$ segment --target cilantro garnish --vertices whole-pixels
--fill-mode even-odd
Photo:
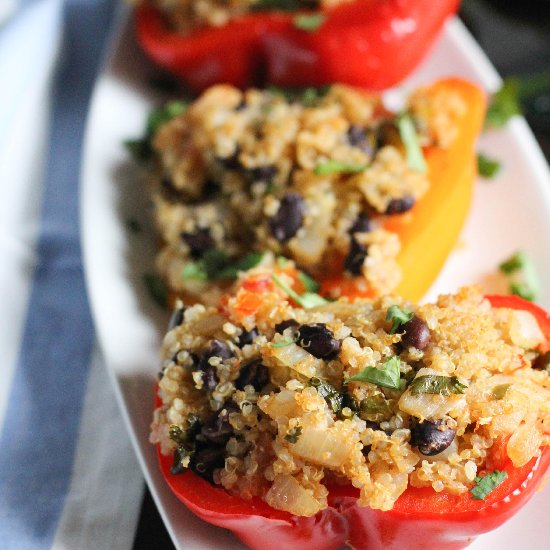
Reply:
[[[311,292],[305,292],[300,295],[282,281],[277,275],[273,274],[272,278],[275,283],[298,304],[305,309],[327,304],[329,302],[318,294]]]
[[[319,395],[325,399],[325,401],[334,413],[339,413],[343,406],[344,398],[343,394],[337,391],[332,385],[325,381],[315,377],[310,380],[310,385],[316,388]]]
[[[302,433],[302,428],[301,426],[297,426],[295,427],[290,429],[285,436],[285,439],[291,443],[294,444],[297,442]]]
[[[387,402],[383,395],[379,394],[362,399],[360,403],[360,411],[366,415],[387,414],[390,410]]]
[[[534,301],[537,297],[540,291],[540,285],[537,273],[533,262],[523,251],[519,251],[508,259],[499,265],[499,270],[508,277],[509,287],[510,292],[523,298],[529,301]]]
[[[300,271],[298,275],[298,278],[305,287],[306,291],[316,293],[320,287],[318,283],[310,276],[306,272]]]
[[[349,163],[341,162],[333,160],[329,160],[315,167],[314,174],[322,176],[336,174],[351,174],[360,173],[364,171],[367,167],[366,165],[360,164]]]
[[[446,396],[453,394],[463,394],[467,386],[459,381],[456,377],[452,377],[435,375],[425,375],[423,376],[417,377],[409,384],[410,391],[412,395],[425,394],[438,394]]]
[[[296,340],[294,339],[285,339],[287,340],[282,340],[271,344],[273,348],[280,348],[285,347],[292,344],[296,342]]]
[[[211,249],[206,251],[201,259],[194,261],[189,261],[185,266],[181,275],[183,280],[197,280],[201,281],[227,279],[235,279],[240,271],[245,271],[254,267],[261,262],[263,255],[257,252],[253,252],[237,260],[232,260],[222,251],[215,249]]]
[[[314,32],[322,26],[326,20],[326,15],[319,13],[312,14],[302,14],[296,15],[293,19],[293,23],[296,28],[308,32]]]
[[[410,115],[405,113],[398,116],[397,121],[400,136],[405,148],[407,162],[410,168],[421,173],[426,173],[427,168],[423,153],[420,145],[414,123]]]
[[[392,321],[392,326],[390,330],[390,334],[395,334],[400,326],[408,322],[414,317],[413,313],[403,309],[396,305],[393,305],[388,308],[386,316],[386,321]]]
[[[155,274],[143,274],[143,280],[145,285],[151,297],[158,305],[162,307],[166,307],[168,302],[168,290],[164,281],[164,280]]]
[[[499,128],[504,126],[513,115],[521,114],[520,97],[520,81],[516,78],[506,78],[500,89],[492,95],[492,99],[487,111],[485,121],[485,127]]]
[[[371,383],[386,388],[398,390],[401,388],[400,371],[400,361],[396,356],[392,356],[383,363],[380,368],[374,367],[367,367],[360,372],[345,381],[347,383],[351,381]]]
[[[146,127],[146,135],[150,137],[154,135],[161,126],[173,118],[182,114],[188,109],[188,103],[184,101],[171,101],[159,108],[152,111],[151,112],[148,117]]]
[[[499,172],[501,168],[501,163],[493,159],[482,153],[477,153],[477,163],[479,175],[487,179],[491,179],[495,177]]]
[[[494,470],[493,472],[484,476],[479,476],[474,479],[476,484],[470,491],[474,499],[479,500],[483,500],[497,487],[506,480],[508,476],[505,471]]]
[[[284,97],[289,103],[297,102],[301,103],[304,107],[313,107],[328,93],[330,89],[330,84],[317,87],[289,87],[271,86],[267,89],[273,94]]]

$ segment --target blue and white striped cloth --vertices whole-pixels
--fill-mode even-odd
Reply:
[[[131,549],[141,502],[143,481],[97,349],[84,283],[79,232],[78,205],[81,148],[88,103],[115,7],[115,0],[24,0],[17,5],[13,0],[0,0],[0,4],[16,9],[0,25],[0,305],[0,549]]]

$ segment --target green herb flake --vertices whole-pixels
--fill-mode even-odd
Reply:
[[[365,398],[361,400],[360,405],[360,411],[367,415],[386,414],[390,412],[388,403],[382,394],[376,394],[376,395]]]
[[[493,397],[498,400],[503,399],[507,391],[512,384],[508,383],[509,384],[504,384],[498,385],[493,387],[492,392]]]
[[[189,261],[185,266],[181,275],[182,279],[187,280],[197,280],[202,281],[226,279],[235,279],[240,271],[245,271],[254,267],[260,263],[263,257],[263,254],[255,252],[250,253],[242,258],[235,261],[233,261],[222,251],[215,249],[211,249],[206,251],[201,259],[194,261]]]
[[[508,276],[509,288],[511,293],[519,296],[529,301],[535,301],[540,291],[540,284],[534,264],[526,253],[519,251],[508,259],[500,264],[499,268],[501,272]]]
[[[325,399],[325,401],[334,413],[340,413],[343,407],[344,399],[344,395],[337,390],[330,383],[315,377],[310,380],[310,385],[316,388],[319,395]]]
[[[401,386],[400,373],[400,362],[397,356],[392,356],[383,363],[380,368],[374,367],[367,367],[357,374],[345,381],[347,383],[352,381],[357,382],[366,382],[390,389],[399,390]]]
[[[172,101],[159,108],[152,111],[149,115],[147,120],[146,131],[147,136],[151,137],[156,133],[161,126],[177,116],[182,114],[188,109],[188,103],[184,101]]]
[[[302,308],[307,309],[327,304],[329,302],[318,294],[311,292],[305,292],[300,295],[283,282],[275,273],[272,277],[273,281],[293,300],[301,306]]]
[[[477,163],[479,175],[487,179],[492,179],[500,172],[501,166],[500,162],[493,159],[482,153],[477,153]]]
[[[261,261],[263,257],[263,254],[258,252],[252,252],[237,261],[222,268],[217,274],[216,278],[223,279],[235,279],[240,271],[246,271],[258,265]]]
[[[341,162],[333,160],[330,160],[316,166],[314,170],[314,173],[319,176],[323,176],[337,174],[354,174],[363,172],[367,167],[367,165],[350,163]]]
[[[494,470],[493,472],[484,476],[475,478],[476,485],[470,490],[473,498],[477,500],[483,500],[497,487],[506,480],[508,476],[505,471]]]
[[[323,25],[326,20],[326,15],[319,13],[312,14],[302,14],[296,15],[293,19],[293,23],[295,28],[311,33],[316,31]]]
[[[268,89],[271,94],[283,97],[287,102],[292,103],[298,102],[305,107],[313,107],[317,105],[320,99],[327,95],[331,88],[330,84],[317,87],[290,87],[270,86]]]
[[[301,426],[297,426],[295,427],[290,429],[285,436],[286,440],[293,444],[297,443],[298,440],[302,433],[302,428]]]
[[[298,278],[303,285],[307,292],[317,293],[320,287],[320,286],[313,278],[306,273],[301,270],[298,274]]]
[[[201,260],[196,261],[191,261],[186,264],[182,271],[181,276],[182,280],[187,280],[208,281],[208,276],[204,264]]]
[[[409,388],[412,395],[427,394],[437,394],[445,396],[453,394],[463,394],[467,386],[459,381],[456,377],[452,377],[435,375],[426,375],[417,377],[410,383]]]
[[[507,123],[509,119],[515,115],[521,114],[520,95],[520,80],[517,78],[506,78],[500,89],[494,93],[487,111],[484,125],[488,128],[498,128],[502,127]]]
[[[152,299],[160,306],[164,308],[167,306],[168,300],[168,290],[164,281],[164,280],[155,274],[143,274],[143,280],[145,285]]]
[[[410,321],[414,317],[413,313],[403,309],[396,305],[393,305],[388,308],[386,316],[386,321],[392,321],[392,326],[390,330],[390,334],[395,334],[400,326]]]
[[[407,162],[410,168],[421,173],[426,173],[427,168],[424,156],[421,148],[416,130],[412,119],[410,115],[405,113],[400,115],[397,119],[397,124],[400,136],[405,148]]]

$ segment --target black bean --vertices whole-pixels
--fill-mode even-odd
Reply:
[[[295,235],[302,225],[305,212],[305,204],[304,200],[300,194],[291,192],[286,195],[281,199],[280,206],[277,212],[270,220],[270,226],[272,234],[279,242],[286,242]]]
[[[444,426],[443,420],[439,420],[432,422],[426,420],[420,423],[415,423],[411,429],[411,435],[410,444],[418,448],[421,453],[427,456],[432,456],[440,453],[449,447],[452,443],[455,437],[455,431],[448,427]]]
[[[317,324],[301,325],[298,331],[298,338],[297,343],[304,349],[317,358],[332,358],[336,356],[340,350],[341,341],[335,339],[332,332],[322,323],[315,323]]]
[[[546,352],[541,354],[534,360],[532,364],[532,368],[538,370],[546,370],[550,375],[550,351],[546,351]]]
[[[229,411],[227,408],[223,408],[219,414],[214,416],[204,425],[202,427],[200,431],[201,436],[208,441],[217,445],[225,445],[233,433],[233,429],[229,421]]]
[[[344,268],[352,274],[357,276],[362,274],[362,267],[365,259],[368,253],[368,248],[365,246],[359,243],[352,237],[349,252],[344,261]]]
[[[370,218],[364,214],[359,214],[359,215],[354,223],[350,228],[348,232],[351,236],[356,233],[363,233],[368,232],[372,230],[372,226]]]
[[[263,387],[269,383],[269,373],[267,367],[261,363],[261,359],[255,359],[250,362],[242,366],[241,365],[239,376],[235,383],[236,389],[243,390],[246,385],[252,385],[256,391],[260,391]]]
[[[202,378],[204,388],[209,391],[213,391],[216,387],[219,381],[216,368],[208,362],[211,357],[219,357],[222,359],[227,359],[233,357],[233,352],[227,343],[218,339],[214,339],[210,343],[208,347],[203,354],[198,364],[198,369],[203,372]]]
[[[197,474],[207,480],[213,483],[213,473],[215,469],[224,467],[225,447],[208,444],[198,446],[191,460],[190,465],[191,469]]]
[[[391,215],[400,214],[406,212],[412,208],[415,203],[415,199],[411,196],[405,196],[398,199],[392,199],[389,203],[386,209],[386,214]]]
[[[374,155],[376,144],[376,139],[374,135],[366,129],[358,125],[353,124],[349,128],[347,134],[349,144],[358,148],[369,155]]]
[[[168,325],[168,331],[172,330],[176,327],[181,325],[184,318],[185,306],[175,308],[170,318]]]
[[[414,316],[411,320],[405,323],[400,327],[399,331],[403,330],[404,333],[401,338],[402,345],[406,347],[414,347],[420,350],[425,349],[429,343],[431,337],[429,328],[425,321],[416,316]]]
[[[239,158],[240,153],[240,149],[238,146],[235,151],[231,156],[225,157],[218,157],[217,159],[220,164],[225,168],[229,170],[238,170],[242,168]]]
[[[267,182],[271,181],[273,177],[277,174],[277,168],[272,165],[265,165],[267,166],[262,166],[250,169],[248,171],[253,182],[254,181],[260,181]]]
[[[245,109],[247,105],[246,99],[243,97],[240,102],[234,109],[237,112],[241,111]]]
[[[292,319],[287,319],[275,325],[275,331],[280,334],[281,334],[285,331],[284,330],[290,327],[295,327],[299,326],[299,324],[296,320]]]
[[[208,228],[199,228],[194,233],[186,232],[181,232],[181,238],[189,247],[192,258],[199,258],[208,250],[214,248],[215,243]]]
[[[259,333],[256,327],[249,331],[243,331],[239,337],[238,338],[238,346],[241,348],[245,346],[253,343],[256,337],[258,337]]]

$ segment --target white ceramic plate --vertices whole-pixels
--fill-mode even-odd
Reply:
[[[230,533],[197,520],[172,495],[160,475],[153,446],[148,443],[148,431],[153,405],[153,392],[158,366],[158,350],[166,317],[149,298],[142,282],[142,274],[153,271],[154,239],[146,211],[148,207],[147,192],[138,170],[131,163],[122,145],[124,139],[141,136],[147,112],[160,100],[149,88],[148,81],[155,71],[140,53],[133,39],[126,12],[123,8],[106,64],[96,85],[88,121],[82,177],[82,218],[84,257],[89,293],[100,342],[124,417],[149,486],[176,546],[187,550],[243,548]],[[480,283],[491,293],[505,288],[495,269],[499,262],[519,249],[526,250],[534,260],[542,281],[550,281],[550,176],[542,154],[524,120],[517,117],[503,130],[486,134],[480,140],[479,149],[503,161],[505,168],[496,180],[477,182],[473,207],[458,246],[429,293],[429,299],[441,292],[453,291],[463,284]],[[479,83],[488,89],[495,89],[499,83],[498,76],[480,49],[458,20],[450,22],[429,58],[403,86],[409,88],[447,75],[459,75]],[[540,492],[514,519],[496,531],[481,537],[472,545],[472,549],[528,548],[532,550],[547,549],[550,536],[550,486]],[[143,229],[136,235],[128,231],[127,222],[131,219],[139,219]],[[550,285],[545,283],[540,299],[542,306],[550,307]]]

